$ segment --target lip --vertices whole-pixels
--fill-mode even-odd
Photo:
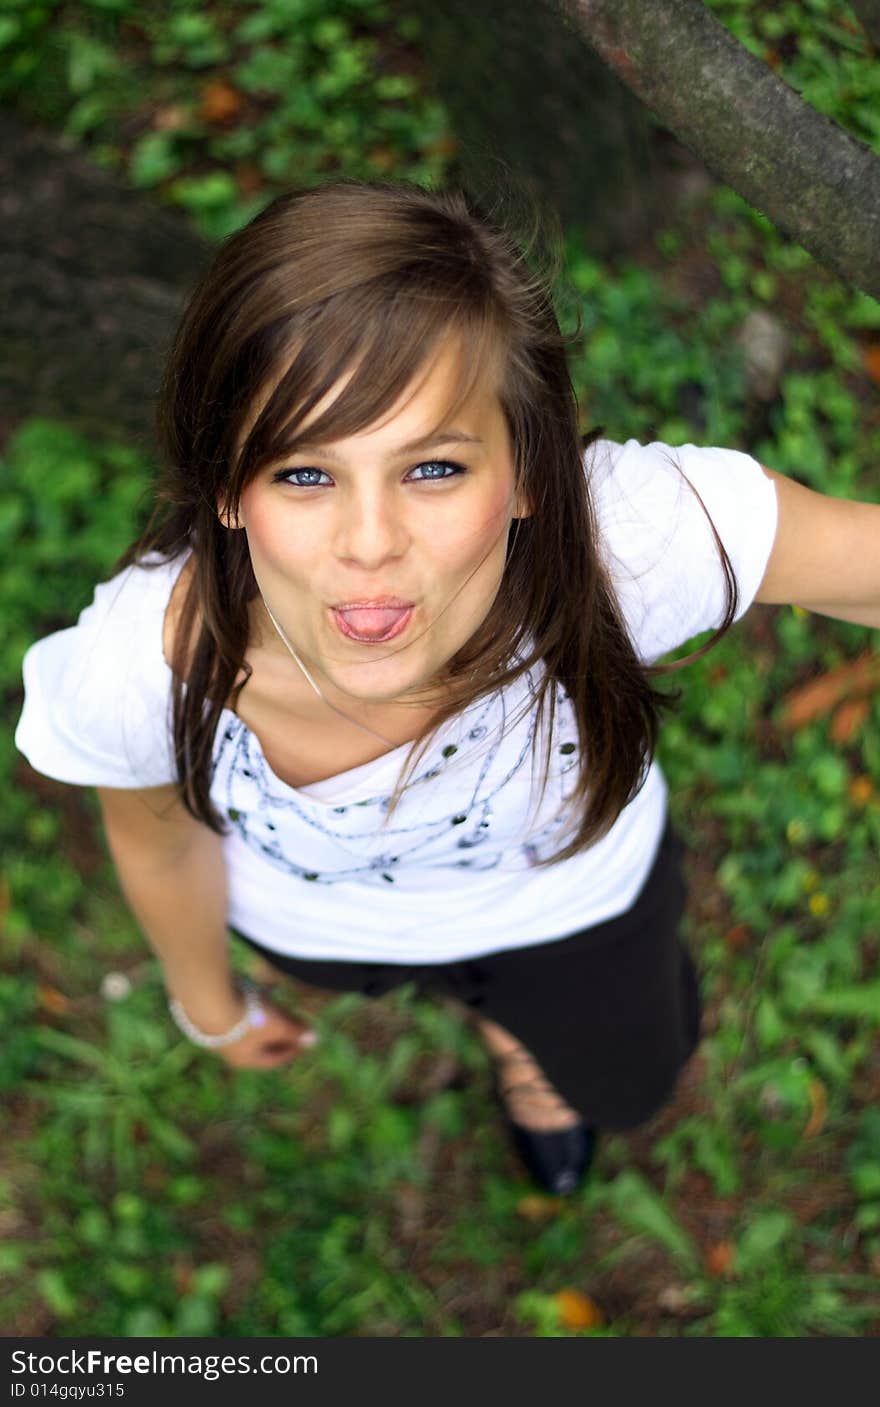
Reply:
[[[403,633],[410,623],[416,607],[409,603],[390,603],[386,601],[381,605],[405,610],[405,614],[384,634],[378,637],[369,637],[359,636],[344,619],[340,613],[340,608],[331,608],[331,616],[338,630],[347,638],[360,643],[375,645],[388,642]],[[341,609],[354,609],[354,607],[347,607]]]
[[[335,603],[331,606],[331,610],[347,610],[363,608],[381,609],[386,608],[401,608],[413,607],[415,603],[410,600],[390,596],[380,597],[342,603]]]

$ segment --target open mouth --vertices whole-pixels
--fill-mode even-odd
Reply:
[[[332,607],[331,613],[338,629],[348,638],[362,643],[375,644],[386,642],[399,636],[406,629],[415,610],[414,606],[404,607],[369,608],[363,607],[348,608],[343,611]]]

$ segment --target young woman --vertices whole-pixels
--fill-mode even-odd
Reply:
[[[511,236],[464,196],[387,183],[340,181],[282,195],[219,249],[188,304],[168,358],[157,409],[164,475],[154,518],[72,626],[33,645],[24,662],[26,701],[15,741],[36,769],[66,782],[98,787],[110,850],[128,903],[164,968],[172,1015],[188,1036],[238,1068],[290,1061],[312,1034],[251,987],[233,982],[227,948],[229,927],[278,968],[320,988],[378,996],[403,982],[455,996],[472,1011],[497,1062],[499,1098],[522,1158],[543,1187],[570,1193],[588,1168],[597,1129],[638,1125],[664,1102],[698,1040],[700,1015],[695,969],[677,934],[684,900],[680,844],[667,819],[665,784],[653,755],[663,695],[654,689],[655,661],[704,629],[724,630],[755,602],[792,602],[841,619],[880,625],[880,506],[830,500],[732,450],[610,441],[580,434],[566,350],[546,284]]]

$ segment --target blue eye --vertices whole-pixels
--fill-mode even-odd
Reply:
[[[318,480],[319,476],[327,477],[324,471],[310,467],[282,469],[273,475],[273,482],[281,482],[297,488],[316,488],[326,486]],[[467,472],[464,466],[450,461],[429,461],[415,466],[415,469],[447,470],[452,472],[439,474],[431,474],[425,477],[410,480],[411,482],[420,483],[442,482]],[[297,476],[312,476],[309,482],[304,482]]]
[[[430,461],[426,463],[416,466],[417,469],[425,468],[436,469],[448,469],[452,471],[449,475],[434,475],[430,476],[426,479],[418,479],[414,482],[430,482],[443,481],[448,478],[451,478],[466,472],[463,466],[455,463],[444,461]]]
[[[304,468],[300,469],[290,469],[281,471],[273,476],[275,482],[289,483],[294,487],[308,488],[323,486],[314,481],[304,483],[300,481],[294,482],[296,476],[305,475],[318,476],[324,472],[313,468]]]

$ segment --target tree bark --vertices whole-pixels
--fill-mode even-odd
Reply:
[[[880,158],[809,106],[769,68],[749,52],[696,0],[558,0],[562,11],[608,65],[665,125],[700,157],[713,172],[841,278],[877,298],[880,294]]]
[[[63,420],[84,432],[136,442],[148,455],[155,454],[153,410],[163,354],[190,287],[211,255],[208,244],[191,231],[182,215],[158,208],[154,196],[126,190],[118,179],[90,162],[64,139],[27,126],[8,111],[0,115],[0,438],[20,421],[36,414]]]
[[[401,12],[417,15],[421,26],[425,81],[448,112],[459,147],[453,177],[492,207],[502,190],[554,209],[566,230],[578,226],[586,246],[602,257],[633,251],[646,237],[659,218],[662,196],[654,124],[638,99],[621,83],[561,13],[555,0],[421,0],[398,0]]]

